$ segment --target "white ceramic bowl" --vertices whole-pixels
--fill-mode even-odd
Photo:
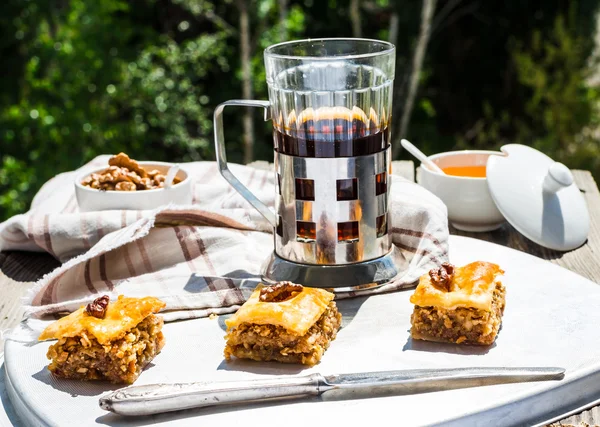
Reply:
[[[439,197],[446,205],[448,209],[448,217],[450,222],[455,228],[466,231],[475,232],[489,231],[499,228],[505,220],[492,198],[488,188],[487,178],[464,177],[445,175],[432,171],[422,164],[417,173],[418,183]],[[502,155],[502,153],[494,151],[471,151],[467,150],[441,153],[428,157],[441,168],[453,166],[485,166],[489,157],[493,155]]]
[[[191,180],[188,173],[181,167],[176,175],[182,181],[166,189],[155,189],[139,191],[104,191],[81,185],[82,180],[93,173],[98,173],[107,169],[108,165],[96,170],[79,175],[75,180],[75,191],[80,210],[83,212],[109,210],[148,210],[171,204],[184,205],[192,203]],[[172,164],[164,162],[140,161],[139,164],[147,170],[158,170],[165,175]]]

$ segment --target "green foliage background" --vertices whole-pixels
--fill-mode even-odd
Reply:
[[[57,173],[74,169],[99,154],[125,151],[135,158],[175,161],[213,160],[212,111],[223,100],[241,97],[241,71],[239,41],[239,0],[4,0],[0,16],[0,56],[2,75],[0,86],[0,221],[27,210],[32,198],[42,184]],[[589,169],[600,178],[597,69],[594,59],[595,18],[599,1],[566,1],[492,2],[481,0],[448,0],[439,1],[408,137],[428,153],[461,148],[495,148],[510,142],[532,145],[573,168]],[[281,21],[278,0],[243,0],[249,5],[252,40],[253,89],[256,98],[267,98],[261,50],[285,38],[352,36],[348,7],[351,0],[288,0],[288,15]],[[399,19],[397,85],[405,88],[420,22],[421,1],[361,0],[362,37],[388,39],[391,14],[396,13]],[[226,134],[230,161],[242,161],[241,116],[228,113]],[[267,160],[273,157],[269,123],[262,124],[257,112],[255,158]],[[393,103],[402,107],[404,89]]]

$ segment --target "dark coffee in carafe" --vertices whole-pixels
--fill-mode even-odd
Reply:
[[[383,151],[390,145],[388,123],[380,123],[373,115],[369,119],[363,111],[356,108],[352,110],[339,108],[318,111],[306,110],[297,118],[289,116],[286,124],[280,123],[274,127],[274,144],[275,150],[283,154],[301,157],[326,158],[363,156]]]

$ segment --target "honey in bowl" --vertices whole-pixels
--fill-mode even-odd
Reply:
[[[445,174],[453,176],[467,177],[484,178],[486,177],[486,165],[480,166],[450,166],[442,168]]]

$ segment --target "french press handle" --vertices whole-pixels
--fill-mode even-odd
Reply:
[[[214,123],[215,141],[216,157],[219,170],[221,174],[235,190],[251,204],[275,229],[277,226],[277,220],[275,214],[232,174],[227,165],[223,126],[223,111],[226,106],[261,107],[264,109],[264,120],[270,120],[270,102],[258,100],[229,100],[218,105],[214,113]]]

